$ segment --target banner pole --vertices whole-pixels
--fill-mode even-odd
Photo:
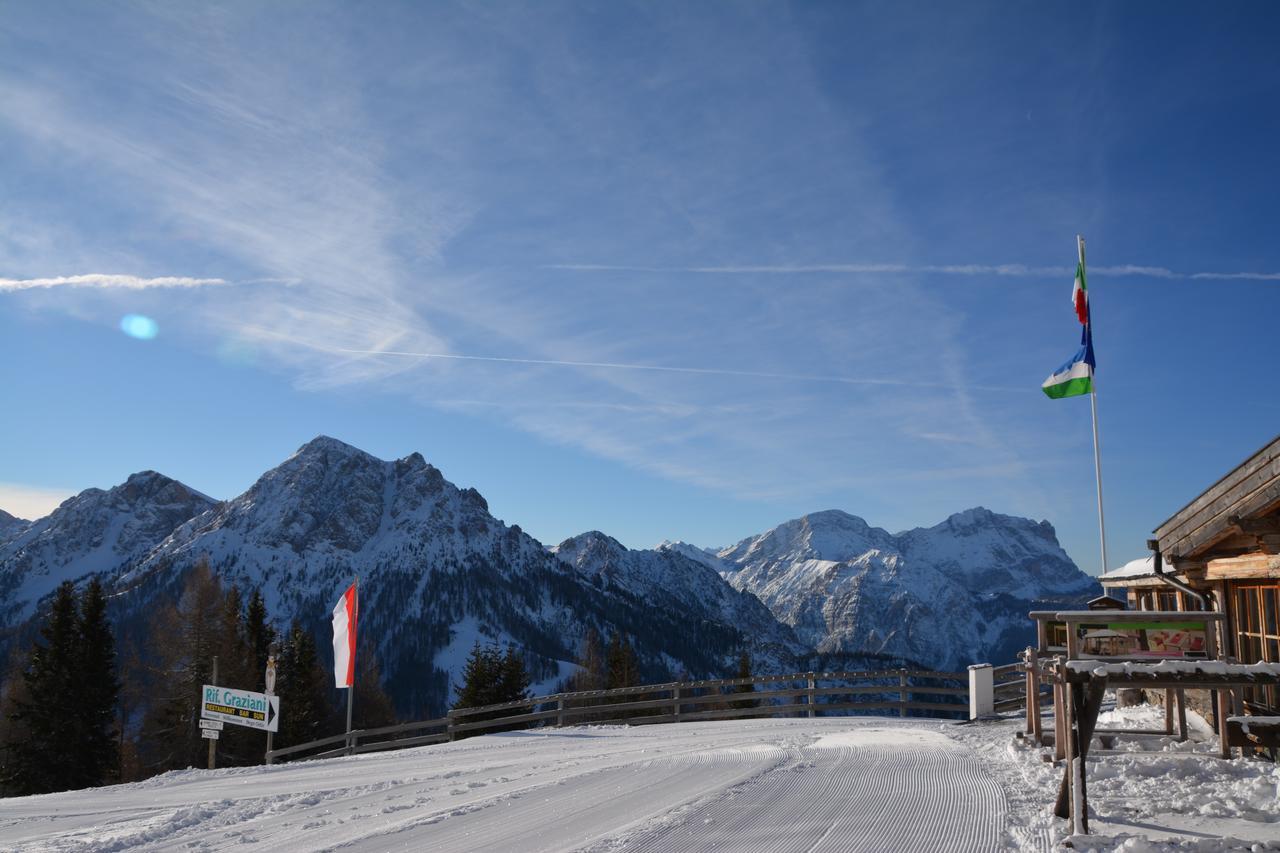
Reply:
[[[352,673],[352,683],[348,688],[348,698],[346,720],[346,737],[347,755],[352,755],[353,747],[351,736],[352,730],[355,671],[355,642],[353,642],[351,651],[352,659],[351,667]],[[358,574],[353,585],[353,610],[354,624],[348,627],[354,639],[357,635],[359,618],[359,607]]]
[[[1092,431],[1094,448],[1098,514],[1099,522],[1102,564],[1101,572],[1105,573],[1110,570],[1107,551],[1100,457],[1100,449],[1096,397],[1096,376],[1092,377],[1090,397],[1091,401]],[[1082,235],[1077,235],[1078,256],[1081,269],[1085,270],[1085,245]],[[1092,301],[1090,296],[1088,318],[1090,338],[1091,337]]]

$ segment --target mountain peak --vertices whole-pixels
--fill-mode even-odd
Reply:
[[[304,444],[295,452],[294,457],[303,456],[313,456],[323,454],[339,454],[344,456],[359,455],[370,455],[362,450],[335,438],[323,434],[317,436]]]
[[[27,520],[19,518],[1,509],[0,510],[0,526],[16,523],[27,523]]]

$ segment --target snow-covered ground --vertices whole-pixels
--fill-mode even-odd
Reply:
[[[913,851],[1046,850],[1063,841],[1064,825],[1048,816],[1060,772],[1040,760],[1040,750],[1016,739],[1017,721],[964,724],[882,718],[748,720],[639,727],[593,726],[510,733],[397,752],[262,768],[175,772],[137,784],[0,801],[0,848],[17,850],[221,849],[246,842],[270,850],[597,851]],[[1163,850],[1280,849],[1280,769],[1265,762],[1215,759],[1208,743],[1182,745],[1145,739],[1159,754],[1139,756],[1124,751],[1089,762],[1094,838],[1073,840],[1076,849]],[[1152,725],[1155,709],[1116,711],[1107,725]]]

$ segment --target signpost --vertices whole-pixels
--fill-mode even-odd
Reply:
[[[204,684],[201,696],[201,718],[208,720],[216,720],[272,732],[277,731],[279,723],[279,698],[266,694]]]
[[[201,729],[220,731],[224,728],[224,724],[221,720],[203,719],[199,719],[199,725]]]
[[[274,689],[276,678],[276,663],[274,654],[270,654],[267,659],[265,671],[265,695],[269,697],[274,696]],[[266,763],[271,763],[269,758],[273,745],[273,731],[268,729],[267,734],[266,752],[267,756]]]
[[[220,733],[218,730],[202,729],[201,733],[203,738],[213,741],[219,740]]]

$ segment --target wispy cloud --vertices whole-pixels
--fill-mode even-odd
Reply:
[[[504,364],[593,369],[664,372],[696,375],[736,377],[797,382],[815,382],[873,386],[940,389],[952,389],[951,384],[882,377],[878,378],[771,372],[716,368],[628,363],[577,361],[472,355],[452,353],[434,353],[385,350],[356,350],[334,348],[334,352],[372,356],[407,357],[426,360],[447,360],[485,362]],[[971,390],[1019,393],[1026,393],[1029,389],[969,384]]]
[[[191,288],[226,285],[230,283],[223,278],[157,277],[148,278],[130,275],[89,273],[80,275],[43,278],[20,279],[0,278],[0,291],[12,291],[61,287],[107,289],[142,290],[156,288]]]

